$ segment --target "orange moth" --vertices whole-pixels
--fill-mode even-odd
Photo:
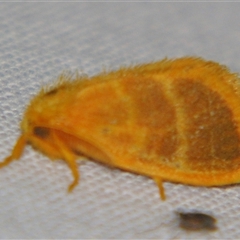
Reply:
[[[62,74],[59,78],[56,86],[49,89],[42,89],[38,95],[32,100],[26,110],[21,123],[22,134],[17,141],[10,156],[1,163],[0,167],[8,165],[11,161],[20,157],[26,144],[29,143],[52,159],[63,159],[71,169],[74,180],[69,187],[70,191],[79,183],[79,174],[77,162],[80,156],[85,156],[110,166],[150,177],[157,183],[163,200],[165,196],[162,181],[168,181],[200,186],[217,186],[231,184],[240,182],[240,80],[237,74],[229,72],[227,68],[214,62],[192,57],[185,57],[177,59],[165,59],[160,61],[127,68],[123,67],[116,71],[104,72],[90,78],[86,76],[79,76],[73,77],[68,74]]]

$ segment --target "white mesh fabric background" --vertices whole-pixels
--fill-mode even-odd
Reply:
[[[0,3],[0,155],[2,159],[9,154],[19,134],[19,122],[26,105],[44,84],[51,83],[64,70],[82,70],[85,74],[93,75],[105,68],[114,69],[124,65],[147,62],[168,57],[179,57],[187,55],[199,56],[226,64],[234,71],[240,71],[240,44],[240,3],[234,3],[113,3],[51,3]],[[86,162],[78,166],[81,173],[81,181],[71,194],[67,194],[67,188],[72,179],[70,171],[62,161],[53,162],[28,146],[20,160],[0,170],[0,238],[116,238],[128,239],[132,238],[185,239],[199,238],[204,239],[222,238],[229,239],[239,238],[240,233],[239,208],[240,196],[240,185],[221,188],[209,188],[185,186],[180,184],[164,183],[167,199],[164,203],[160,200],[157,187],[152,180],[145,177],[107,168],[92,162]],[[179,228],[176,211],[192,211],[195,210],[209,214],[218,219],[218,230],[214,232],[187,232]]]

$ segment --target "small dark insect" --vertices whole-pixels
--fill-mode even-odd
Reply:
[[[215,226],[216,221],[217,220],[213,217],[209,215],[201,213],[196,213],[192,212],[194,213],[178,213],[180,217],[180,222],[179,227],[180,227],[186,230],[194,231],[205,230],[212,231],[217,229],[216,224]]]

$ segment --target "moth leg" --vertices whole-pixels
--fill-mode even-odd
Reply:
[[[22,154],[23,151],[26,144],[26,139],[24,135],[21,135],[17,141],[12,151],[11,155],[5,158],[3,162],[0,162],[0,168],[4,167],[11,163],[14,159],[15,160],[19,159]]]
[[[70,193],[73,190],[76,185],[78,185],[80,176],[78,169],[78,167],[76,163],[76,158],[75,160],[71,161],[73,160],[67,160],[69,166],[72,172],[73,178],[74,178],[73,182],[69,185],[68,190]]]
[[[78,172],[77,158],[75,154],[70,151],[57,135],[58,134],[53,133],[53,137],[54,141],[58,147],[59,151],[62,153],[63,159],[63,160],[67,162],[68,165],[71,170],[73,177],[73,182],[69,185],[68,190],[70,193],[76,185],[78,185],[80,177],[79,170]]]
[[[163,201],[166,199],[165,192],[163,185],[163,182],[161,178],[157,177],[153,177],[153,179],[157,185],[159,189],[160,196]]]

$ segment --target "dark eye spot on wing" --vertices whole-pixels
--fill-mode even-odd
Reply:
[[[48,128],[42,127],[34,127],[33,131],[34,135],[43,139],[47,138],[49,135],[50,134],[50,130]]]
[[[212,231],[217,229],[216,224],[215,226],[216,221],[217,220],[213,217],[209,215],[201,213],[196,213],[192,212],[194,213],[178,213],[180,217],[180,221],[179,226],[180,227],[183,229],[193,231],[205,230]]]

